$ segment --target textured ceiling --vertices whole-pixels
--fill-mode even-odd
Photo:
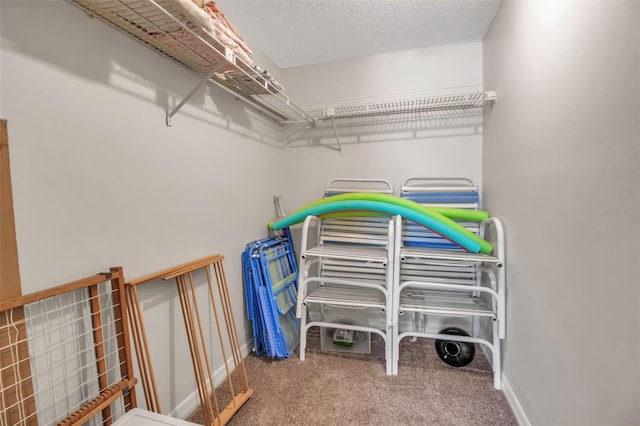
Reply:
[[[387,52],[447,44],[482,40],[487,29],[500,4],[500,0],[215,0],[218,5],[238,32],[251,44],[262,51],[281,68],[291,67],[378,54]]]

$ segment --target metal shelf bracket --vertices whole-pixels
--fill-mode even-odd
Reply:
[[[340,139],[335,123],[333,116],[332,115],[331,120],[334,131],[335,136],[337,141],[338,146],[337,151],[342,152],[341,142]]]
[[[174,115],[189,101],[191,97],[211,79],[215,73],[219,71],[222,67],[222,64],[218,64],[214,69],[201,80],[170,112],[167,113],[166,118],[166,125],[171,128],[171,120]]]
[[[337,149],[330,146],[328,147],[331,149],[337,150],[338,152],[342,152],[341,142],[340,139],[335,122],[334,118],[335,114],[335,108],[330,107],[332,108],[328,108],[324,111],[324,115],[330,119],[333,127],[335,137],[338,145]]]

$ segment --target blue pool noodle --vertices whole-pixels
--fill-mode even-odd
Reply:
[[[300,210],[288,216],[270,224],[270,228],[274,230],[279,230],[285,227],[303,221],[308,215],[319,215],[341,211],[362,210],[367,210],[401,216],[424,226],[430,229],[473,253],[477,253],[481,251],[481,245],[473,239],[446,223],[446,218],[438,213],[432,212],[430,216],[405,207],[383,202],[376,201],[354,200],[352,201],[339,201],[313,206],[307,209]]]

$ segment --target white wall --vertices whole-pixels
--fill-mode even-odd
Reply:
[[[263,142],[256,114],[244,109],[241,103],[214,88],[198,94],[174,118],[171,129],[164,125],[167,102],[177,103],[198,81],[197,77],[102,23],[89,17],[65,1],[15,2],[0,2],[1,23],[0,116],[8,120],[15,216],[23,293],[28,293],[107,270],[111,266],[123,266],[128,279],[211,254],[222,253],[242,344],[250,337],[245,327],[240,254],[247,242],[267,235],[266,223],[274,217],[272,195],[279,190],[280,170],[273,166],[281,151]],[[195,389],[178,301],[172,283],[160,283],[140,288],[163,409],[168,413]]]
[[[639,321],[638,316],[640,260],[640,105],[640,24],[640,5],[636,2],[532,2],[506,1],[501,7],[484,41],[484,83],[496,90],[499,98],[486,124],[483,145],[483,178],[486,206],[504,221],[507,235],[507,328],[504,357],[504,373],[531,424],[616,425],[640,423]]]
[[[327,182],[335,177],[384,178],[390,180],[397,191],[404,179],[413,176],[467,176],[480,184],[481,172],[482,119],[478,114],[474,116],[406,121],[385,124],[379,120],[371,121],[364,126],[350,126],[348,121],[337,123],[342,145],[342,153],[329,149],[327,145],[337,148],[332,129],[325,124],[291,144],[290,148],[284,151],[281,163],[288,183],[283,199],[288,209],[292,210],[320,197]],[[464,43],[452,45],[399,52],[282,70],[286,93],[307,110],[370,100],[408,98],[480,89],[482,85],[482,43]]]

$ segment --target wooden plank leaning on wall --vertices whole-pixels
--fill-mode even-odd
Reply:
[[[33,419],[27,424],[32,425],[37,424],[37,419],[33,415],[35,411],[35,401],[33,395],[33,387],[30,379],[31,375],[23,309],[19,308],[12,311],[11,321],[19,325],[15,327],[9,327],[9,319],[4,315],[0,316],[0,362],[0,366],[15,365],[13,369],[2,369],[0,373],[0,383],[2,387],[2,398],[0,398],[0,410],[5,411],[10,422],[24,417]],[[10,169],[8,138],[8,128],[6,120],[0,120],[0,303],[22,295],[18,260]],[[25,380],[20,378],[30,378]]]
[[[19,272],[13,204],[11,180],[9,154],[7,124],[7,120],[0,120],[0,243],[0,301],[5,300],[22,295]]]

